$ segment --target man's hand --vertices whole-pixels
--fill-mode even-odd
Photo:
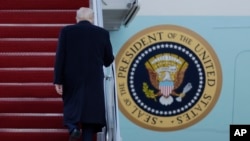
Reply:
[[[60,95],[64,94],[63,93],[63,85],[59,84],[55,84],[55,88],[57,93]]]

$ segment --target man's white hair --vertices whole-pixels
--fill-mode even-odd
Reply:
[[[82,7],[78,9],[76,13],[76,18],[77,22],[81,21],[86,20],[92,23],[93,23],[94,17],[94,13],[92,9],[90,8],[84,7]]]

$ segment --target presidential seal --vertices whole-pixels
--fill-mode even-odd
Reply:
[[[170,131],[184,129],[202,120],[212,109],[215,105],[220,94],[222,83],[222,77],[221,68],[217,57],[212,47],[200,36],[196,33],[186,28],[173,25],[160,25],[145,29],[132,37],[125,43],[117,55],[116,60],[116,74],[118,98],[120,111],[130,120],[137,125],[150,130],[163,131]]]

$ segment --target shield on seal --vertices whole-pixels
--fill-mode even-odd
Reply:
[[[167,97],[169,96],[174,88],[174,86],[173,82],[165,81],[163,81],[159,83],[159,88],[162,94]]]

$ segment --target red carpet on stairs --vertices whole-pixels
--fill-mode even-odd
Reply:
[[[68,131],[63,127],[62,108],[62,101],[60,96],[56,94],[53,84],[53,71],[54,59],[58,35],[62,26],[75,23],[75,10],[82,6],[88,7],[90,1],[86,0],[0,0],[0,141],[68,141]]]

